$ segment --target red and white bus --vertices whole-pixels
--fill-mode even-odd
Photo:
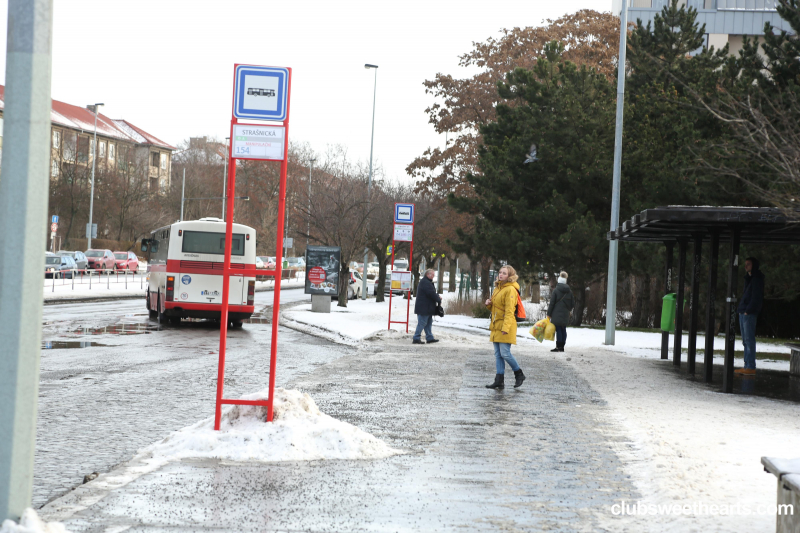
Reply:
[[[226,223],[219,218],[204,218],[194,221],[182,221],[154,230],[149,239],[142,239],[142,251],[147,253],[148,267],[147,307],[151,318],[158,318],[159,322],[179,323],[182,318],[195,318],[220,319],[223,288],[223,272]],[[252,227],[233,223],[232,234],[231,272],[229,282],[229,320],[234,327],[240,327],[243,320],[250,318],[254,311],[255,267],[256,257],[256,232]]]

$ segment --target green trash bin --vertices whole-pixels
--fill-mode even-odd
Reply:
[[[663,298],[661,322],[661,330],[667,332],[674,330],[677,296],[676,298],[676,293],[668,293]]]

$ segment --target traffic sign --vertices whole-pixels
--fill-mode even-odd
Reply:
[[[238,119],[249,119],[283,121],[287,120],[289,72],[288,68],[247,65],[237,65],[235,70],[233,115]]]
[[[395,211],[394,222],[402,224],[414,224],[414,204],[407,204],[395,203]]]
[[[235,124],[233,130],[233,159],[257,159],[282,161],[284,157],[285,128],[280,126],[241,125]]]
[[[51,218],[51,222],[57,224],[59,221],[59,216],[57,215],[53,215]]]
[[[97,238],[97,224],[93,223],[91,229],[91,238]],[[86,238],[88,239],[90,236],[90,230],[88,222],[86,225]]]
[[[57,223],[56,223],[52,223],[51,226],[51,232],[55,233],[56,231],[57,233],[58,225]]]

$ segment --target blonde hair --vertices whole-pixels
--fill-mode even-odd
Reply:
[[[510,282],[516,282],[519,278],[517,274],[515,268],[510,265],[503,265],[498,271],[503,269],[504,268],[508,271],[508,276],[507,281]],[[499,280],[498,278],[498,282],[499,284]]]
[[[559,277],[566,279],[568,278],[568,273],[565,271],[561,271]]]

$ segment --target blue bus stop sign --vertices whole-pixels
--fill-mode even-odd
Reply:
[[[51,223],[53,223],[57,224],[59,221],[59,216],[57,215],[53,215],[51,221]]]
[[[234,104],[233,115],[239,119],[249,119],[279,121],[285,121],[287,117],[287,108],[289,72],[288,68],[245,65],[237,65],[235,69]]]

